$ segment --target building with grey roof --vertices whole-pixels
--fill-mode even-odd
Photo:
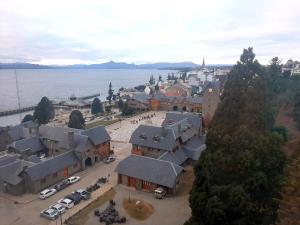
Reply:
[[[159,160],[148,157],[135,155],[131,155],[119,163],[116,168],[116,172],[118,173],[118,182],[125,185],[130,186],[136,187],[138,189],[153,190],[160,186],[165,187],[169,193],[175,193],[181,181],[183,169],[182,167],[178,165],[168,161]]]
[[[10,150],[16,153],[23,155],[29,155],[38,154],[42,152],[46,153],[47,151],[47,149],[42,142],[39,137],[36,136],[28,138],[19,140],[14,142],[10,145],[8,146],[8,150]]]
[[[135,187],[139,189],[153,190],[160,186],[164,187],[171,193],[175,193],[181,183],[181,177],[180,173],[183,171],[182,167],[188,159],[197,161],[201,154],[206,148],[205,141],[205,137],[202,132],[202,119],[200,114],[182,113],[171,112],[166,114],[166,117],[161,126],[141,125],[133,132],[129,142],[132,144],[131,156],[121,161],[117,166],[116,170],[119,174],[118,182],[125,185]],[[179,169],[178,174],[176,169]]]
[[[53,127],[45,125],[41,125],[40,127],[36,127],[35,130],[31,130],[33,136],[15,141],[8,146],[9,155],[6,155],[0,158],[0,167],[2,171],[0,175],[0,190],[14,194],[21,194],[26,192],[35,193],[60,181],[81,170],[84,170],[87,166],[91,166],[109,156],[110,152],[110,137],[105,128],[101,126],[85,130],[81,130],[69,128]],[[46,154],[46,158],[40,160],[40,153]],[[5,173],[9,171],[10,175]]]

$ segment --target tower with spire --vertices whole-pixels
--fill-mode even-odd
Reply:
[[[203,58],[202,69],[206,68],[205,67],[205,61],[203,56]]]

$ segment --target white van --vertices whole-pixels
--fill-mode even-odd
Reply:
[[[166,190],[162,187],[158,187],[160,188],[155,189],[154,193],[154,197],[160,199],[164,198],[166,195]]]

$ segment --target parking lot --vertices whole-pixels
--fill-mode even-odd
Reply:
[[[67,187],[67,188],[59,192],[44,200],[39,199],[37,194],[26,194],[22,196],[14,196],[3,193],[0,193],[0,209],[1,225],[41,225],[56,224],[56,221],[50,221],[40,217],[39,213],[43,210],[77,189],[85,188],[96,182],[98,178],[109,175],[110,173],[109,182],[99,189],[92,193],[91,200],[83,201],[62,215],[63,220],[67,218],[75,213],[109,189],[117,184],[117,175],[114,170],[118,162],[130,154],[131,145],[128,142],[132,132],[141,124],[150,123],[160,125],[165,116],[165,112],[155,112],[155,116],[151,120],[143,119],[143,115],[150,115],[151,111],[133,118],[129,118],[120,122],[108,126],[107,129],[112,139],[111,145],[117,159],[113,162],[109,164],[99,163],[76,174],[81,177],[80,181]],[[139,121],[133,125],[132,120]]]

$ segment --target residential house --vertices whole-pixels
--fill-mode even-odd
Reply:
[[[149,191],[152,191],[156,188],[162,186],[171,194],[175,194],[182,182],[182,174],[184,171],[183,165],[189,160],[197,160],[206,148],[205,141],[205,137],[202,133],[202,119],[200,114],[182,113],[171,112],[166,114],[166,117],[161,126],[141,125],[133,132],[129,142],[132,144],[131,155],[119,163],[116,169],[118,173],[118,183]]]

